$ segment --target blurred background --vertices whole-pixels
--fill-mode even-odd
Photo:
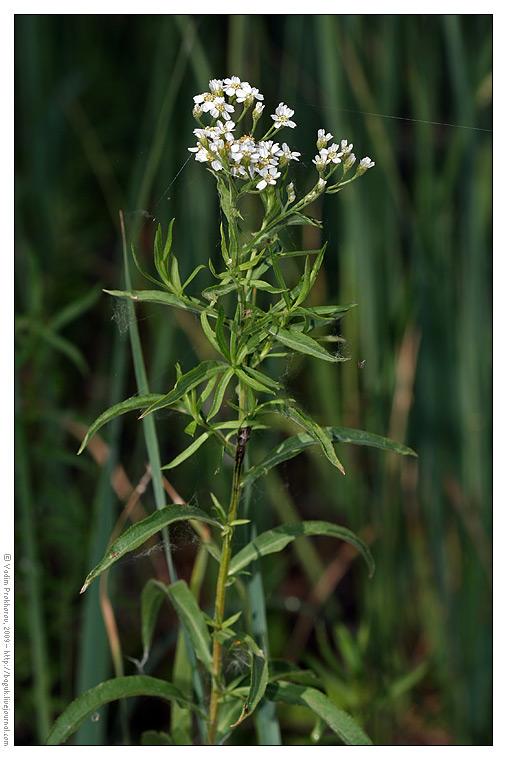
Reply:
[[[135,413],[104,428],[81,457],[75,455],[87,426],[107,407],[137,392],[128,337],[130,313],[101,290],[125,287],[118,211],[144,265],[151,272],[154,231],[175,217],[173,244],[184,275],[219,255],[219,212],[213,178],[186,151],[193,143],[192,95],[208,90],[208,79],[237,75],[261,89],[269,115],[281,100],[294,108],[297,128],[282,138],[303,155],[293,173],[299,195],[313,185],[316,130],[322,128],[353,143],[357,157],[370,156],[377,166],[344,192],[320,200],[311,211],[325,222],[323,230],[308,228],[294,243],[315,249],[328,239],[325,267],[312,294],[315,303],[358,303],[337,327],[348,362],[333,366],[315,361],[286,361],[272,367],[298,402],[322,424],[359,428],[390,437],[417,450],[418,458],[399,458],[374,449],[337,445],[348,476],[344,478],[311,449],[264,478],[253,494],[253,505],[261,530],[284,521],[323,519],[345,524],[369,542],[378,568],[372,580],[349,548],[324,539],[302,540],[262,563],[272,654],[316,669],[331,697],[364,725],[376,745],[491,744],[492,736],[491,502],[492,498],[492,16],[234,15],[18,15],[15,22],[16,448],[16,706],[16,744],[42,745],[54,719],[71,699],[114,674],[104,617],[116,621],[124,673],[137,672],[128,657],[141,657],[139,595],[145,581],[155,573],[164,578],[162,550],[124,559],[110,575],[107,591],[96,584],[79,597],[83,578],[103,553],[132,489],[146,481],[147,454]],[[209,355],[195,320],[170,309],[148,304],[135,308],[151,392],[166,392],[174,385],[176,360],[186,370]],[[209,510],[209,492],[227,494],[229,472],[217,474],[214,451],[203,449],[171,475],[171,486],[188,502]],[[111,705],[81,727],[74,740],[80,744],[122,744],[121,711]],[[169,608],[162,613],[147,671],[170,679],[177,623]],[[155,420],[164,464],[189,443],[181,417],[163,413]],[[278,711],[285,744],[307,744],[314,723],[305,710],[283,706]],[[132,744],[145,728],[165,728],[168,707],[140,701],[130,704]],[[178,574],[189,577],[199,546],[182,530],[171,535]],[[252,456],[259,457],[288,431],[282,428],[252,438]],[[211,611],[213,577],[204,578],[200,602]],[[192,284],[195,294],[211,282],[204,269]],[[149,483],[138,509],[155,509]],[[254,742],[248,720],[235,741]],[[132,267],[134,286],[149,286]]]

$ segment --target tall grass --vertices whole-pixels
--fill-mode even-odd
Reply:
[[[371,542],[378,567],[374,580],[367,580],[351,557],[331,555],[325,543],[299,544],[285,560],[265,561],[251,588],[253,606],[266,603],[271,655],[286,657],[295,651],[322,664],[328,690],[345,705],[360,704],[374,743],[489,743],[491,739],[491,119],[491,16],[175,16],[18,16],[16,22],[16,286],[19,453],[23,487],[17,489],[16,525],[18,569],[36,560],[43,569],[37,584],[18,583],[16,601],[17,742],[42,744],[49,719],[76,693],[108,676],[112,667],[98,599],[77,597],[81,581],[113,529],[122,504],[111,482],[120,464],[134,487],[145,472],[147,457],[141,426],[127,417],[104,433],[110,457],[102,468],[85,453],[78,460],[68,422],[90,423],[106,406],[137,391],[125,328],[129,318],[104,295],[78,309],[72,321],[55,319],[72,302],[79,304],[93,289],[121,287],[124,280],[117,212],[123,209],[128,239],[137,238],[137,252],[149,267],[154,228],[175,216],[174,240],[184,274],[218,255],[218,213],[212,183],[187,160],[194,125],[190,112],[192,95],[204,90],[209,78],[237,74],[259,86],[271,106],[282,100],[295,109],[302,161],[311,162],[318,127],[353,141],[357,156],[370,155],[377,163],[360,188],[315,209],[326,221],[327,263],[317,285],[329,300],[359,303],[337,328],[350,361],[335,367],[280,364],[279,371],[300,403],[330,422],[390,435],[419,451],[417,465],[359,449],[338,451],[348,475],[338,481],[318,457],[302,455],[253,491],[250,505],[266,528],[287,512],[306,518],[339,517]],[[173,320],[151,305],[135,311],[151,392],[161,392],[174,384],[174,362],[204,356],[191,319]],[[111,578],[109,592],[118,620],[123,653],[136,657],[139,652],[137,593],[149,571],[147,557],[125,565]],[[199,505],[210,485],[220,499],[229,478],[214,474],[216,462],[196,455],[171,484],[186,499]],[[122,741],[118,714],[85,724],[77,740],[84,744]],[[170,416],[156,419],[162,461],[168,461],[183,446],[184,434]],[[189,578],[196,550],[176,535],[174,561],[179,575]],[[168,669],[167,647],[175,646],[174,621],[166,614],[158,644],[159,668]],[[305,740],[291,707],[277,713],[295,743]],[[146,511],[156,508],[151,490],[142,497]],[[364,670],[352,668],[359,651]],[[263,724],[277,730],[273,714]],[[209,599],[205,579],[200,599]]]

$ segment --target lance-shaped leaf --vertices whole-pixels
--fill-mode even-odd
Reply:
[[[154,290],[128,290],[124,291],[110,290],[103,291],[115,297],[124,298],[128,298],[137,302],[144,302],[153,303],[171,306],[179,308],[199,314],[205,310],[209,314],[211,314],[209,305],[203,305],[195,299],[186,296],[183,298],[173,293]]]
[[[328,436],[322,428],[311,418],[300,410],[292,406],[288,405],[279,410],[275,408],[275,411],[279,411],[294,421],[306,430],[322,448],[323,452],[329,461],[341,471],[345,476],[345,471],[335,452],[331,442]]]
[[[198,707],[184,697],[182,693],[172,684],[160,679],[142,675],[115,678],[102,683],[83,694],[66,707],[53,726],[46,741],[46,745],[59,745],[65,742],[85,719],[91,715],[103,705],[119,699],[136,696],[147,696],[158,697],[167,701],[174,701],[195,711],[201,713]]]
[[[162,470],[167,469],[171,469],[176,467],[191,456],[196,451],[214,434],[210,431],[207,431],[202,434],[196,439],[182,452],[178,455],[169,463],[161,468]]]
[[[180,580],[168,586],[158,581],[153,581],[155,585],[169,597],[188,636],[197,657],[204,664],[208,671],[212,671],[211,638],[208,629],[204,621],[202,613],[195,599],[184,580]]]
[[[159,609],[164,597],[162,590],[157,585],[156,580],[150,579],[144,586],[141,597],[141,635],[143,646],[143,659],[146,660],[149,654],[153,633],[157,618]]]
[[[317,341],[307,335],[297,332],[293,332],[284,328],[267,326],[264,328],[278,341],[295,351],[309,355],[333,363],[345,360],[342,357],[334,356],[321,347]]]
[[[349,715],[338,707],[323,693],[313,688],[284,682],[269,683],[266,689],[266,698],[273,701],[304,706],[323,719],[326,723],[341,739],[347,745],[371,745],[372,742],[355,720]]]
[[[327,536],[341,539],[354,546],[363,557],[367,565],[370,578],[374,573],[374,562],[370,550],[363,540],[346,528],[324,521],[305,521],[297,523],[283,525],[259,534],[256,538],[245,546],[232,558],[229,568],[229,575],[234,575],[248,566],[252,561],[269,554],[279,552],[298,537],[303,536]]]
[[[237,634],[229,630],[221,630],[215,636],[229,649],[233,652],[239,648],[246,649],[249,653],[251,658],[250,667],[250,680],[249,689],[239,717],[231,727],[235,727],[253,713],[265,693],[266,687],[268,683],[269,674],[268,669],[268,662],[264,653],[259,647],[253,638],[247,634]]]
[[[201,363],[187,373],[179,377],[172,391],[162,397],[153,404],[142,414],[140,418],[166,407],[176,402],[192,389],[216,375],[229,369],[229,365],[219,361],[210,360]]]
[[[139,547],[149,538],[168,525],[178,521],[194,519],[220,527],[218,522],[199,509],[185,505],[168,505],[152,514],[147,518],[134,524],[129,528],[112,543],[104,557],[99,563],[88,575],[80,593],[83,593],[90,584],[96,578],[124,555]]]
[[[308,447],[317,443],[314,437],[306,431],[290,437],[268,452],[265,457],[246,474],[243,480],[243,485],[250,485],[260,476],[265,474],[273,467],[296,456]],[[326,427],[322,429],[332,442],[348,443],[373,447],[402,455],[418,456],[415,452],[408,447],[393,441],[385,437],[359,430],[337,427]]]
[[[164,397],[162,394],[147,394],[140,396],[136,396],[119,403],[108,409],[99,416],[90,427],[78,451],[78,455],[83,451],[91,437],[104,425],[119,416],[128,412],[144,408],[151,405]]]

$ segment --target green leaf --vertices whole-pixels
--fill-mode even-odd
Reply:
[[[321,427],[309,416],[294,407],[288,405],[284,408],[282,408],[281,413],[287,416],[298,424],[314,437],[314,439],[321,447],[327,459],[345,475],[345,471],[335,452],[329,437]]]
[[[136,254],[135,249],[133,244],[131,244],[131,250],[135,265],[139,272],[147,279],[159,287],[163,284],[153,277],[143,268],[138,259]],[[110,294],[117,293],[117,291],[104,291]]]
[[[158,581],[153,582],[168,595],[178,615],[183,626],[187,632],[191,643],[197,657],[211,673],[212,668],[211,639],[201,611],[194,596],[193,596],[184,580],[180,580],[168,586]]]
[[[266,474],[271,468],[283,462],[296,456],[308,447],[317,443],[313,435],[304,432],[290,437],[269,451],[261,461],[247,472],[243,480],[243,485],[250,485],[259,477]],[[332,442],[349,443],[374,447],[402,455],[418,456],[412,449],[389,439],[375,434],[360,430],[336,427],[326,427],[322,429]]]
[[[276,390],[280,390],[281,387],[279,383],[263,373],[251,367],[244,365],[243,369],[246,373],[250,375],[260,383],[266,386],[268,386]]]
[[[226,340],[224,330],[225,313],[222,305],[220,303],[219,308],[219,312],[216,324],[215,336],[219,347],[219,352],[225,357],[228,362],[232,361],[231,360],[229,349]]]
[[[162,236],[162,229],[159,223],[155,236],[154,247],[154,260],[155,266],[159,275],[167,287],[174,291],[174,288],[168,275],[167,268],[163,261]]]
[[[273,327],[267,326],[264,328],[280,342],[295,351],[313,356],[326,361],[335,363],[344,360],[340,357],[334,356],[329,353],[323,348],[312,338],[304,334],[292,332],[286,329],[279,327]]]
[[[90,584],[95,579],[125,554],[137,548],[153,535],[168,525],[174,522],[194,519],[220,527],[218,522],[199,509],[185,505],[168,505],[143,520],[136,523],[129,528],[112,543],[102,560],[88,575],[80,593],[83,593]]]
[[[143,732],[141,736],[141,746],[158,746],[162,745],[167,746],[167,745],[174,746],[174,744],[169,734],[162,731],[149,730]]]
[[[320,686],[320,680],[313,670],[306,669],[302,669],[293,663],[279,659],[269,659],[269,681],[272,682],[278,680],[290,681],[310,686]]]
[[[207,416],[207,421],[211,420],[216,415],[220,409],[223,401],[223,398],[230,381],[234,375],[234,369],[230,368],[227,372],[225,372],[217,386],[213,402],[210,410]]]
[[[372,742],[352,717],[338,707],[323,693],[310,687],[283,682],[269,683],[266,689],[266,698],[273,701],[288,703],[288,704],[305,706],[325,721],[330,728],[339,736],[346,745],[372,745]]]
[[[175,468],[198,450],[213,433],[209,431],[202,434],[194,441],[182,452],[178,455],[168,464],[160,468],[163,470]]]
[[[124,298],[129,298],[134,301],[154,303],[176,307],[199,314],[205,310],[210,314],[209,306],[205,306],[201,304],[197,300],[186,297],[182,298],[175,294],[162,291],[146,290],[127,290],[123,291],[111,290],[105,290],[103,291],[115,297]]]
[[[111,421],[117,417],[128,412],[147,407],[160,400],[165,397],[160,394],[147,394],[140,396],[135,396],[111,407],[99,416],[90,427],[78,451],[78,456],[83,451],[91,437],[105,424]]]
[[[184,283],[181,289],[182,293],[184,291],[200,271],[206,267],[203,265],[198,265],[192,272]]]
[[[264,384],[255,379],[248,374],[242,369],[238,367],[234,367],[234,371],[238,378],[244,382],[248,386],[255,390],[267,393],[274,394],[274,391],[269,388]]]
[[[229,575],[234,575],[245,568],[253,561],[263,556],[280,551],[297,538],[301,536],[315,536],[320,535],[338,538],[351,544],[361,553],[367,565],[370,578],[374,573],[374,561],[366,543],[351,531],[343,527],[324,521],[304,521],[280,526],[260,534],[252,541],[242,548],[232,559],[229,568]]]
[[[285,288],[278,287],[278,288],[265,281],[256,279],[252,279],[249,281],[249,285],[258,289],[259,290],[265,291],[272,294],[279,294],[284,292]]]
[[[65,742],[85,719],[91,715],[103,705],[119,699],[136,696],[148,696],[157,697],[169,701],[175,701],[199,713],[202,713],[193,703],[186,699],[176,687],[166,681],[148,676],[139,675],[115,678],[102,683],[86,692],[71,703],[63,712],[55,722],[46,741],[46,745],[56,746]]]
[[[229,369],[230,366],[221,361],[210,360],[201,363],[187,373],[179,377],[172,391],[160,398],[145,411],[141,416],[141,418],[162,408],[169,406],[179,400],[189,391],[219,373]]]
[[[141,633],[143,648],[143,659],[147,658],[149,654],[154,629],[161,603],[163,600],[163,594],[152,578],[144,586],[141,597]]]
[[[223,629],[214,635],[231,651],[239,648],[246,649],[249,653],[251,658],[250,669],[250,683],[247,697],[239,717],[232,727],[236,726],[253,713],[264,695],[268,681],[268,663],[265,655],[251,636],[247,634],[237,634],[232,631]]]

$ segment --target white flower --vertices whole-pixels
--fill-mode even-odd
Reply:
[[[276,109],[274,114],[271,115],[274,121],[277,128],[280,128],[286,126],[292,128],[296,128],[296,123],[289,118],[294,115],[294,110],[286,106],[282,101]]]
[[[351,152],[353,147],[353,144],[347,144],[347,139],[342,139],[341,141],[340,148],[343,154],[347,154]]]
[[[201,162],[210,162],[213,169],[217,170],[221,170],[223,167],[222,163],[210,152],[199,142],[196,147],[187,148],[190,152],[194,152],[196,161]],[[217,146],[213,145],[211,149],[215,149]]]
[[[328,161],[336,164],[341,163],[341,158],[343,154],[342,152],[339,152],[339,146],[334,142],[330,147],[326,149],[327,151],[327,157]]]
[[[325,167],[330,161],[328,158],[328,152],[326,148],[322,148],[312,161],[316,166],[319,172],[324,171]]]
[[[244,164],[245,166],[253,163],[257,163],[259,159],[259,154],[254,140],[250,136],[246,135],[233,142],[230,150],[231,156],[235,162]]]
[[[218,118],[220,115],[227,119],[227,113],[231,113],[234,112],[234,107],[225,102],[224,97],[216,97],[209,107],[209,112],[213,118]]]
[[[209,92],[198,95],[194,96],[193,99],[195,104],[198,105],[202,104],[201,108],[203,112],[209,112],[212,106],[216,96]]]
[[[376,165],[369,157],[365,157],[359,161],[360,163],[356,171],[356,176],[359,176],[365,173],[369,169]]]
[[[245,102],[246,106],[251,106],[255,100],[264,100],[264,96],[261,94],[257,88],[253,87],[247,82],[242,82],[240,87],[237,91],[237,103]]]
[[[333,139],[333,135],[330,133],[326,133],[324,129],[319,129],[317,135],[317,145],[318,151],[326,147],[329,140]]]
[[[279,148],[279,144],[270,140],[268,141],[263,141],[259,142],[257,147],[259,155],[259,162],[261,166],[274,165],[278,165],[278,157],[281,152]]]
[[[283,143],[281,151],[279,151],[277,155],[279,156],[281,166],[286,164],[291,160],[299,160],[298,157],[302,154],[299,152],[291,151],[287,143]]]
[[[263,190],[268,185],[276,185],[276,179],[280,177],[280,173],[275,168],[271,167],[265,167],[257,171],[262,177],[262,178],[255,187],[259,190]]]
[[[236,76],[232,76],[234,77],[224,79],[224,93],[231,97],[237,94],[238,89],[244,86],[249,86],[247,82],[241,82],[240,78]]]
[[[223,96],[223,84],[222,80],[217,79],[213,79],[209,81],[209,88],[211,93],[216,96]]]

